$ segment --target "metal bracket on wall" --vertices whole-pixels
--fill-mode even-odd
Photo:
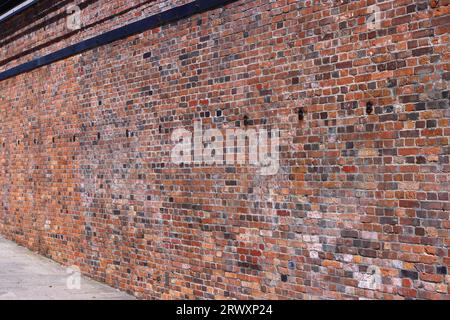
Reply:
[[[238,0],[196,0],[187,4],[170,9],[118,28],[69,46],[44,56],[19,65],[0,73],[0,81],[2,81],[20,74],[31,71],[40,67],[56,62],[109,43],[138,34],[165,24],[187,18],[193,15],[214,9],[236,1]]]

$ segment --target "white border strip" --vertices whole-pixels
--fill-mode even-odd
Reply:
[[[17,6],[0,16],[0,23],[12,16],[24,10],[38,1],[39,0],[28,0],[24,2]]]

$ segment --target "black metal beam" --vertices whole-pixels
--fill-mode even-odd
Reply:
[[[31,71],[40,67],[56,62],[109,43],[134,35],[141,33],[147,30],[155,28],[162,25],[184,19],[196,14],[210,10],[236,1],[238,0],[196,0],[187,4],[180,6],[174,8],[115,29],[72,45],[49,54],[35,59],[12,68],[0,73],[0,81],[2,81],[20,74]]]

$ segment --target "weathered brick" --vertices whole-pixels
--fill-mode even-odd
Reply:
[[[405,270],[401,270],[400,276],[402,277],[409,278],[413,280],[417,280],[418,278],[418,273],[417,271]]]

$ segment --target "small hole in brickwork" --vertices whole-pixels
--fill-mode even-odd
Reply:
[[[244,126],[247,126],[251,124],[251,121],[247,115],[245,115],[243,120],[244,122]]]
[[[288,278],[288,276],[284,274],[282,274],[281,277],[281,281],[283,282],[287,282]]]
[[[97,140],[100,140],[101,136],[99,132],[97,134]]]
[[[303,108],[299,108],[298,113],[298,115],[299,121],[303,121],[304,119],[304,110]]]
[[[129,131],[130,130],[126,129],[126,137],[128,138],[130,135]]]
[[[369,101],[368,103],[367,101],[366,108],[366,112],[368,115],[372,114],[373,110],[374,110],[373,107],[373,102]]]

